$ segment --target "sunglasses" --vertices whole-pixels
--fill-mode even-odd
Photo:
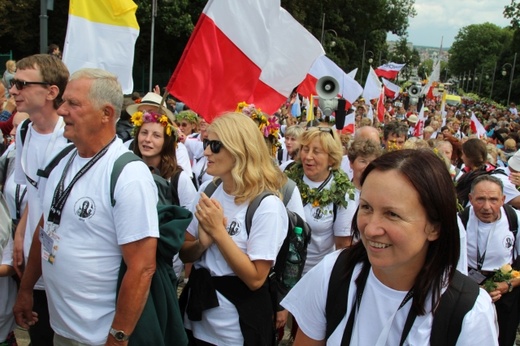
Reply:
[[[203,145],[204,151],[209,145],[211,152],[213,152],[215,154],[219,153],[223,145],[221,141],[217,140],[212,140],[204,139],[203,141]]]
[[[33,85],[49,85],[49,83],[45,82],[33,82],[23,81],[16,79],[12,79],[10,82],[11,87],[15,85],[18,90],[23,90],[26,86]]]

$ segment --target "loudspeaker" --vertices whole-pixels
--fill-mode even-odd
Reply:
[[[318,96],[323,99],[331,99],[336,97],[339,92],[339,83],[334,77],[330,76],[324,76],[319,79],[316,84],[316,88]]]
[[[408,92],[411,97],[418,97],[421,91],[421,87],[417,85],[413,85],[409,87]]]

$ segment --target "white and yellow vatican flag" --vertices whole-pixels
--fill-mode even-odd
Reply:
[[[70,0],[68,24],[62,59],[72,73],[82,68],[101,68],[117,75],[125,94],[133,93],[132,69],[133,65],[135,43],[139,34],[139,26],[135,15],[137,6],[132,0]]]

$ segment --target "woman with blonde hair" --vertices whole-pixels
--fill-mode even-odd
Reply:
[[[340,168],[343,156],[343,152],[339,134],[330,127],[318,127],[309,129],[301,135],[300,140],[301,149],[299,158],[293,166],[286,171],[288,177],[295,181],[301,194],[302,200],[304,205],[305,217],[312,230],[311,241],[307,249],[308,253],[303,273],[305,274],[323,258],[326,254],[330,253],[335,249],[350,247],[352,239],[350,229],[351,216],[347,210],[348,200],[354,198],[354,188],[347,175]]]
[[[10,97],[9,90],[11,86],[10,83],[11,81],[14,77],[16,70],[16,62],[13,60],[7,60],[6,65],[6,69],[3,75],[2,80],[2,84],[4,85],[5,89],[5,97],[8,98]]]
[[[204,142],[204,154],[207,159],[207,173],[217,178],[213,181],[204,183],[199,190],[200,194],[192,207],[195,217],[187,230],[185,242],[179,255],[184,262],[193,262],[193,268],[187,285],[181,296],[181,307],[185,308],[184,322],[195,345],[233,345],[252,344],[271,345],[273,335],[273,311],[266,279],[285,238],[288,226],[287,212],[277,192],[285,182],[285,178],[275,165],[266,147],[263,137],[254,121],[241,113],[227,113],[215,119],[207,129],[207,138]],[[249,230],[245,226],[246,212],[251,201],[265,191],[273,194],[263,198],[255,212]],[[214,190],[210,199],[204,191]]]

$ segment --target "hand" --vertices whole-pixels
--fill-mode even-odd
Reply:
[[[283,327],[286,325],[288,316],[288,310],[284,310],[276,312],[276,329],[278,329]]]
[[[195,215],[199,222],[200,227],[202,227],[207,234],[214,240],[219,231],[223,230],[227,232],[225,227],[223,210],[219,202],[213,199],[208,198],[206,194],[202,193],[201,197],[196,207]],[[224,224],[224,227],[219,226]]]
[[[198,233],[198,240],[200,244],[204,249],[204,250],[210,247],[213,242],[213,240],[209,235],[203,228],[199,222]]]
[[[13,266],[16,272],[20,279],[22,277],[24,269],[24,258],[23,247],[24,237],[20,235],[22,232],[26,232],[24,228],[23,231],[19,225],[15,234],[13,254]]]
[[[4,107],[4,109],[12,114],[16,109],[16,104],[15,100],[13,96],[11,96],[7,101]]]
[[[155,85],[153,89],[153,92],[159,95],[161,95],[160,87],[157,85]]]
[[[32,310],[33,306],[33,290],[19,290],[15,304],[13,308],[13,313],[15,317],[16,322],[21,328],[27,329],[34,325],[38,320],[38,314]]]
[[[520,173],[516,172],[511,172],[509,178],[510,182],[516,186],[520,186]]]

